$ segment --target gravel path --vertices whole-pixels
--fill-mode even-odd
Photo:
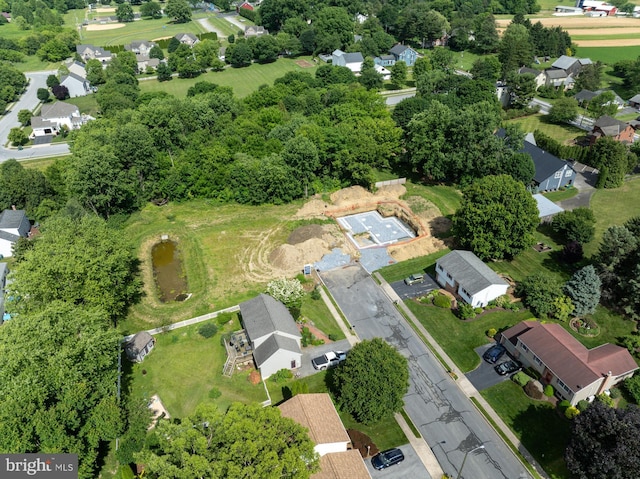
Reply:
[[[226,38],[226,35],[220,30],[212,26],[208,19],[204,18],[202,19],[198,19],[198,21],[207,32],[215,32],[218,36],[219,39]]]

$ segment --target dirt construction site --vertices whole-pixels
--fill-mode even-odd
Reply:
[[[318,224],[307,224],[292,231],[284,244],[277,244],[269,238],[277,235],[277,228],[265,233],[257,247],[246,248],[240,259],[249,271],[244,271],[251,279],[264,281],[278,277],[289,277],[300,272],[304,264],[315,264],[338,249],[351,260],[359,260],[363,250],[362,240],[366,243],[366,232],[351,234],[348,227],[341,226],[336,219],[360,213],[377,211],[383,219],[397,218],[401,221],[396,224],[381,223],[379,228],[399,229],[397,241],[391,232],[381,241],[374,236],[384,236],[383,231],[379,229],[380,233],[371,233],[371,240],[367,246],[382,249],[391,259],[391,263],[429,254],[446,247],[446,243],[432,234],[447,231],[450,227],[450,221],[442,216],[436,206],[421,197],[411,197],[400,199],[407,191],[403,185],[384,186],[373,193],[361,187],[350,187],[333,193],[328,202],[317,196],[306,202],[295,214],[293,220],[325,220]]]

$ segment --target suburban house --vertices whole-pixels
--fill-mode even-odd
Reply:
[[[458,295],[466,302],[474,307],[484,307],[491,301],[505,294],[509,286],[507,282],[499,276],[485,264],[473,252],[461,250],[454,250],[436,261],[436,280],[444,289]]]
[[[66,87],[69,93],[69,97],[73,98],[77,97],[84,96],[91,92],[90,83],[84,78],[74,73],[70,72],[68,75],[64,75],[61,79],[60,84]]]
[[[138,55],[148,56],[150,52],[153,47],[157,46],[156,42],[148,41],[134,41],[124,47],[126,51],[130,51]]]
[[[608,137],[612,138],[616,141],[624,143],[633,143],[635,131],[633,127],[627,123],[606,115],[604,115],[595,122],[589,136],[590,145],[593,145],[600,137]]]
[[[581,58],[571,57],[566,55],[562,55],[551,65],[551,69],[558,70],[563,70],[569,75],[575,77],[579,75],[583,67],[593,63],[589,58]]]
[[[112,59],[112,54],[110,51],[88,44],[81,44],[76,46],[76,53],[81,57],[84,62],[88,61],[90,59],[96,59],[100,61],[104,64],[108,63]]]
[[[125,351],[129,359],[134,362],[141,362],[151,351],[155,345],[155,338],[145,331],[143,331],[134,335],[125,345]]]
[[[246,2],[242,2],[237,8],[236,6],[236,12],[239,12],[240,9],[245,9],[250,11],[254,11],[255,9],[253,5],[248,2],[244,1]]]
[[[396,60],[394,55],[390,54],[386,55],[381,55],[374,58],[374,64],[383,67],[387,67],[392,66],[394,65]]]
[[[581,106],[588,104],[592,99],[601,94],[610,91],[614,94],[614,99],[610,102],[607,103],[607,105],[612,103],[616,104],[618,109],[620,109],[624,107],[626,103],[623,99],[614,92],[610,90],[598,90],[594,92],[589,90],[584,89],[577,93],[574,97]]]
[[[541,194],[538,193],[533,195],[533,197],[536,201],[538,209],[539,214],[538,215],[541,223],[550,223],[555,215],[564,211],[564,209]]]
[[[65,127],[70,130],[77,129],[93,118],[86,115],[81,115],[77,106],[64,102],[60,102],[45,104],[41,108],[40,116],[32,117],[31,124],[33,131],[31,137],[53,135],[57,135],[61,128]]]
[[[299,394],[279,405],[282,416],[290,418],[308,430],[310,439],[315,443],[315,451],[320,457],[320,471],[312,476],[312,479],[371,479],[370,475],[359,451],[351,448],[351,441],[329,395],[325,393],[317,394]]]
[[[395,44],[389,51],[390,54],[394,56],[396,62],[399,61],[405,61],[406,65],[410,67],[414,65],[416,61],[419,56],[418,52],[412,48],[408,46],[400,44]]]
[[[531,367],[539,373],[544,384],[551,384],[560,397],[569,401],[574,406],[581,400],[591,400],[627,378],[631,377],[639,367],[626,348],[607,343],[589,350],[557,323],[542,323],[535,321],[523,321],[501,333],[500,341],[511,355],[527,367]]]
[[[546,76],[544,70],[537,70],[532,68],[526,67],[521,67],[518,71],[519,74],[530,74],[534,76],[535,83],[536,85],[536,89],[540,87],[545,85],[546,81]]]
[[[640,109],[640,94],[636,94],[628,100],[629,106]]]
[[[362,53],[358,52],[350,53],[346,53],[338,49],[332,53],[332,64],[335,66],[341,66],[349,68],[354,74],[359,75],[361,71],[364,59]]]
[[[244,37],[247,38],[252,37],[256,37],[269,34],[268,30],[266,29],[262,26],[246,26],[244,32]]]
[[[382,76],[382,79],[386,81],[391,79],[391,72],[387,69],[381,65],[375,64],[374,69],[378,74]]]
[[[26,215],[25,210],[16,210],[8,209],[0,213],[0,258],[4,258],[11,257],[13,244],[17,242],[20,237],[28,238],[31,229],[31,225]]]
[[[192,47],[200,41],[194,34],[190,33],[180,33],[173,36],[182,44],[189,45],[187,46]]]
[[[257,367],[260,371],[264,380],[281,369],[296,369],[300,367],[302,359],[301,342],[301,335],[292,316],[284,305],[267,294],[261,294],[256,297],[239,305],[242,322],[253,351],[253,357]]]
[[[147,55],[140,54],[136,54],[137,70],[140,74],[146,71],[149,66],[155,70],[158,66],[160,64],[160,60],[156,58],[151,58]]]
[[[86,70],[84,64],[74,60],[70,60],[64,64],[69,73],[72,73],[83,78],[86,78]]]
[[[565,70],[559,69],[549,69],[544,71],[545,77],[545,86],[550,87],[558,88],[562,88],[565,90],[572,89],[575,82],[570,74],[568,74]]]

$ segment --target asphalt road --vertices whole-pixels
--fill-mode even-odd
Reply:
[[[10,112],[0,117],[0,163],[12,158],[19,159],[26,159],[53,156],[62,156],[69,153],[69,148],[67,144],[42,145],[21,150],[7,148],[4,146],[7,142],[8,135],[11,129],[20,125],[17,116],[19,111],[23,109],[33,110],[38,105],[37,92],[38,88],[46,88],[46,80],[48,75],[57,73],[54,71],[46,71],[42,72],[35,72],[25,73],[30,81],[26,91],[20,98],[19,101],[12,106]]]
[[[532,479],[502,440],[475,408],[424,344],[414,333],[389,299],[367,273],[358,264],[321,273],[322,277],[339,306],[362,339],[381,337],[394,346],[409,360],[410,386],[405,399],[405,409],[435,454],[445,473],[457,478],[464,456],[468,454],[461,477],[467,479]],[[408,477],[399,472],[393,477]],[[469,453],[481,445],[486,447]]]

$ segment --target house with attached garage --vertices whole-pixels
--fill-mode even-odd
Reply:
[[[405,61],[406,65],[410,67],[414,65],[419,55],[417,51],[410,47],[405,45],[397,44],[390,49],[389,53],[394,56],[396,62],[399,61]]]
[[[580,58],[572,57],[565,55],[561,55],[551,66],[551,70],[563,70],[569,75],[575,77],[580,74],[584,66],[594,63],[588,58]]]
[[[194,34],[190,33],[180,33],[173,36],[181,43],[187,45],[190,47],[192,47],[200,41]]]
[[[74,60],[70,60],[64,64],[64,65],[69,73],[74,73],[74,74],[83,78],[86,78],[86,70],[84,64]]]
[[[606,115],[605,115],[597,119],[593,126],[592,130],[589,135],[589,141],[592,146],[600,137],[609,137],[619,142],[630,144],[634,141],[635,130],[631,125],[627,123]]]
[[[27,238],[31,229],[31,225],[26,215],[25,210],[14,210],[8,209],[0,213],[0,257],[11,257],[13,245],[17,242],[20,237]]]
[[[60,84],[66,87],[69,93],[69,97],[73,98],[88,95],[86,94],[91,93],[91,88],[90,84],[86,79],[74,73],[70,72],[68,75],[64,75],[61,79]]]
[[[509,284],[483,262],[473,252],[461,250],[454,250],[436,261],[436,280],[446,290],[459,296],[466,302],[474,307],[484,307],[491,301],[507,293]]]
[[[150,52],[153,47],[157,46],[156,42],[148,41],[134,41],[124,47],[126,51],[134,52],[137,55],[148,56]]]
[[[57,135],[64,126],[70,130],[79,128],[87,122],[94,118],[87,115],[81,115],[77,106],[60,101],[55,103],[44,104],[41,109],[40,116],[34,116],[31,120],[32,131],[31,138],[50,135]]]
[[[586,108],[591,100],[601,94],[607,92],[611,92],[614,96],[612,100],[604,105],[615,104],[618,109],[624,108],[626,102],[619,96],[611,90],[597,90],[596,92],[584,89],[577,93],[574,97],[578,103],[580,105]]]
[[[558,69],[549,69],[545,71],[545,86],[549,87],[560,88],[564,90],[568,90],[573,88],[575,81],[569,73],[564,70]]]
[[[299,394],[286,401],[278,406],[283,417],[288,417],[308,430],[309,437],[315,443],[314,450],[320,457],[320,471],[310,477],[314,479],[370,479],[371,477],[360,453],[357,449],[352,449],[351,440],[345,429],[343,424],[329,395],[325,393]]]
[[[112,58],[112,54],[111,52],[100,47],[97,47],[90,44],[81,44],[76,46],[76,53],[81,57],[84,62],[88,61],[90,59],[95,59],[100,60],[104,67]]]
[[[338,49],[332,53],[332,65],[337,66],[341,66],[349,68],[354,74],[359,75],[361,71],[364,60],[362,53],[358,52],[350,53],[346,53]]]
[[[248,339],[251,344],[255,363],[264,380],[281,369],[297,369],[302,365],[301,335],[293,318],[288,310],[283,304],[267,294],[261,294],[256,297],[239,305],[241,318]]]
[[[604,393],[612,387],[628,378],[632,377],[638,366],[626,348],[607,343],[589,350],[557,323],[542,323],[535,321],[523,321],[501,333],[500,342],[510,354],[527,367],[531,367],[540,374],[542,383],[552,385],[558,396],[569,401],[574,406],[581,400],[591,401],[594,397]]]

